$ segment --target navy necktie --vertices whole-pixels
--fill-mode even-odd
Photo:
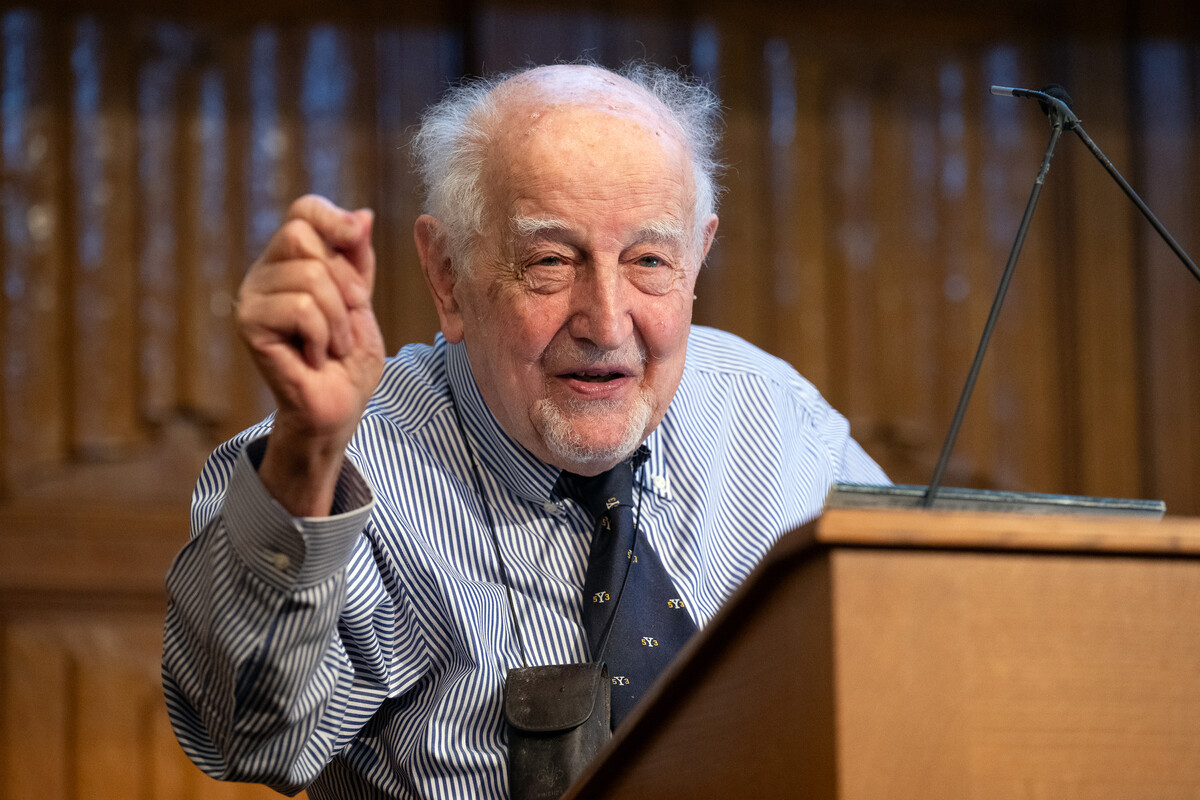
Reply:
[[[557,487],[558,494],[578,500],[596,519],[584,584],[583,623],[594,660],[607,662],[612,683],[612,728],[616,727],[697,628],[656,553],[645,540],[637,535],[633,497],[634,475],[650,453],[643,444],[631,459],[621,463],[604,473],[590,478],[563,471]]]

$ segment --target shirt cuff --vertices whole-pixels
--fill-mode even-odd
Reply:
[[[346,565],[360,533],[370,517],[374,503],[373,493],[363,477],[348,459],[344,460],[335,490],[333,513],[327,517],[292,517],[266,490],[256,472],[268,441],[266,436],[250,441],[238,456],[226,494],[222,512],[228,536],[239,558],[259,577],[281,591],[288,592],[318,584],[338,574]]]

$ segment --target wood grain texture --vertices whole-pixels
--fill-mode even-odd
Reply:
[[[835,633],[840,684],[838,726],[841,797],[938,798],[971,797],[1182,798],[1192,796],[1200,779],[1200,670],[1196,659],[1199,642],[1187,620],[1200,606],[1200,562],[1052,555],[874,553],[858,551],[839,554],[834,574],[840,619]]]
[[[67,138],[60,123],[62,105],[66,99],[58,89],[65,58],[64,30],[32,13],[10,15],[2,35],[8,74],[17,73],[21,82],[20,102],[11,104],[2,124],[6,145],[2,151],[5,200],[2,213],[5,234],[0,242],[4,291],[0,307],[4,356],[0,388],[0,489],[28,473],[60,464],[69,452],[68,364],[63,363],[72,350],[65,334],[70,305],[63,293],[66,252],[72,233],[62,200],[67,188]]]
[[[216,782],[200,773],[186,758],[170,731],[160,685],[161,611],[158,602],[123,609],[83,608],[38,609],[5,603],[0,618],[0,677],[0,706],[3,710],[3,778],[0,782],[2,800],[75,800],[82,797],[91,800],[259,800],[280,796],[265,787]]]
[[[982,513],[906,510],[839,510],[825,512],[815,535],[821,541],[831,545],[885,545],[924,548],[967,548],[1005,550],[1066,551],[1086,550],[1090,552],[1193,556],[1200,553],[1200,529],[1193,518],[1164,518],[1159,520],[1097,515]]]

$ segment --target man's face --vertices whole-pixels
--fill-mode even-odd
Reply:
[[[483,397],[505,431],[544,461],[583,474],[597,474],[628,456],[660,422],[678,386],[684,365],[697,270],[717,225],[715,215],[697,240],[693,226],[691,165],[686,151],[653,113],[620,106],[604,108],[566,104],[514,112],[517,123],[503,127],[484,172],[489,230],[475,252],[471,267],[453,286],[454,312],[442,311],[443,330],[449,340],[465,339],[472,370]]]

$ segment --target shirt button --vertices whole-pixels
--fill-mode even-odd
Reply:
[[[551,500],[546,500],[543,504],[543,510],[547,513],[557,516],[564,512],[561,505]]]
[[[654,489],[660,492],[665,492],[668,487],[668,479],[663,476],[653,476],[651,482]]]
[[[287,570],[291,565],[291,559],[286,553],[276,553],[272,555],[272,562],[276,569],[283,571]]]

